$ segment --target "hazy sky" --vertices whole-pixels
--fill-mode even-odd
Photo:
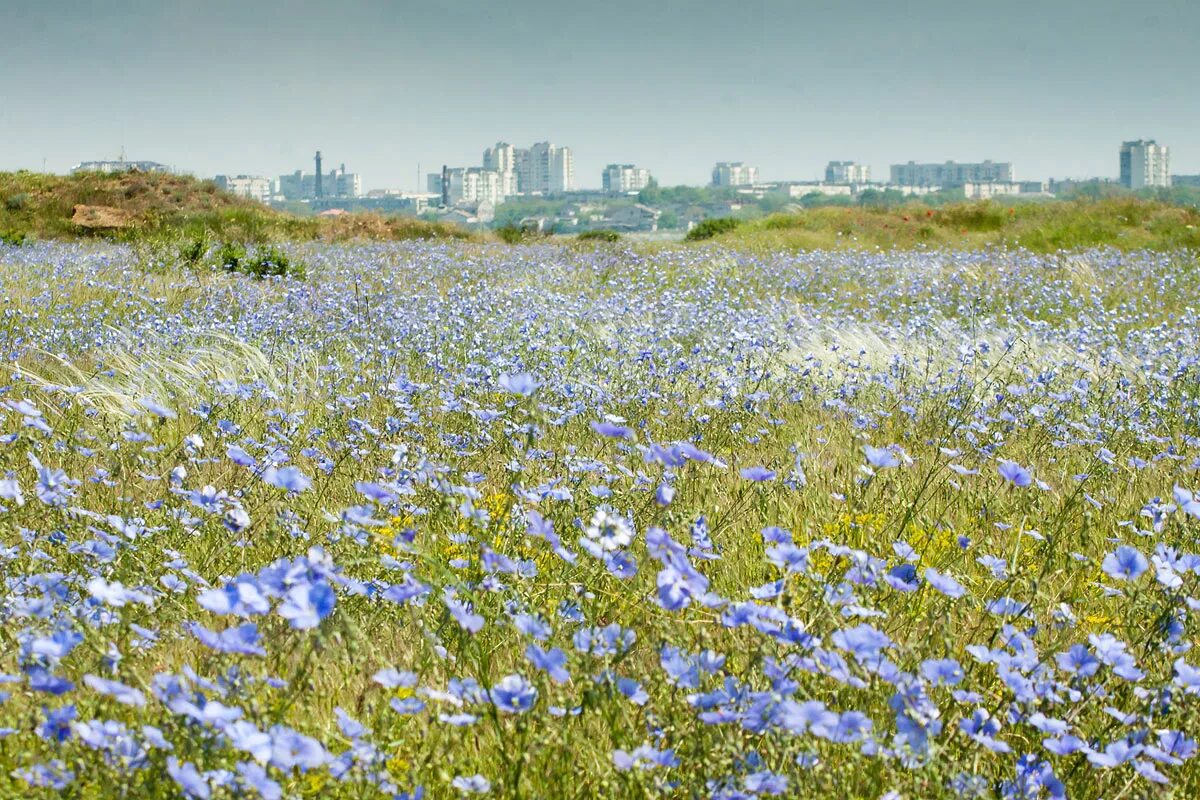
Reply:
[[[739,160],[758,165],[764,179],[817,179],[828,159],[862,160],[882,179],[890,162],[1011,159],[1018,179],[1116,174],[1120,140],[1152,137],[1172,147],[1172,173],[1200,173],[1200,0],[1022,0],[844,0],[819,3],[781,0],[557,0],[383,2],[243,0],[0,0],[0,168],[67,170],[77,161],[117,157],[162,161],[197,174],[310,172],[313,150],[364,175],[364,187],[415,188],[417,168],[479,164],[483,148],[499,139],[522,145],[546,139],[574,148],[577,185],[598,187],[604,163],[631,162],[650,168],[663,184],[706,182],[715,160]]]

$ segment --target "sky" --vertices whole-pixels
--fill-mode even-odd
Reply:
[[[247,173],[271,176],[312,167],[313,152],[363,175],[364,188],[418,189],[418,172],[481,164],[483,148],[499,140],[523,146],[546,140],[573,148],[577,186],[598,188],[605,163],[647,166],[662,185],[707,183],[715,161],[736,160],[759,166],[762,180],[817,180],[830,159],[869,163],[875,179],[886,179],[888,164],[909,161],[1012,161],[1017,179],[1117,175],[1120,141],[1148,137],[1170,146],[1173,174],[1200,173],[1199,2],[1195,0],[990,0],[829,0],[595,0],[406,1],[154,0],[0,0],[0,169],[67,170],[78,161],[125,157],[159,161],[200,176]]]

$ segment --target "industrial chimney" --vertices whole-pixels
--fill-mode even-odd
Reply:
[[[449,200],[450,196],[450,184],[449,169],[447,165],[443,165],[441,185],[442,194],[441,203],[442,207],[448,207],[450,204]]]
[[[319,199],[323,197],[322,175],[322,163],[321,152],[318,150],[315,155],[315,197]]]

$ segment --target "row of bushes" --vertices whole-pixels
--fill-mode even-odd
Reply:
[[[227,241],[220,243],[214,248],[206,234],[192,237],[179,246],[178,255],[185,264],[193,268],[199,268],[211,264],[231,273],[244,274],[256,279],[289,276],[303,278],[306,272],[303,263],[294,259],[277,246],[271,245],[250,249],[243,242]]]
[[[530,226],[519,226],[510,224],[496,228],[493,233],[503,242],[509,244],[522,244],[547,238],[552,235],[554,231],[543,231]],[[614,243],[621,241],[621,235],[616,231],[608,229],[597,229],[583,232],[577,235],[576,240],[582,242]]]

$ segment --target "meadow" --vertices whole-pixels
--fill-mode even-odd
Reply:
[[[1200,265],[1194,251],[1089,249],[1039,255],[1016,248],[807,251],[709,245],[638,250],[624,246],[431,241],[286,245],[299,273],[259,280],[109,242],[46,242],[0,248],[0,564],[0,797],[376,798],[807,797],[919,798],[1196,797],[1200,659],[1192,650],[1200,608]]]

